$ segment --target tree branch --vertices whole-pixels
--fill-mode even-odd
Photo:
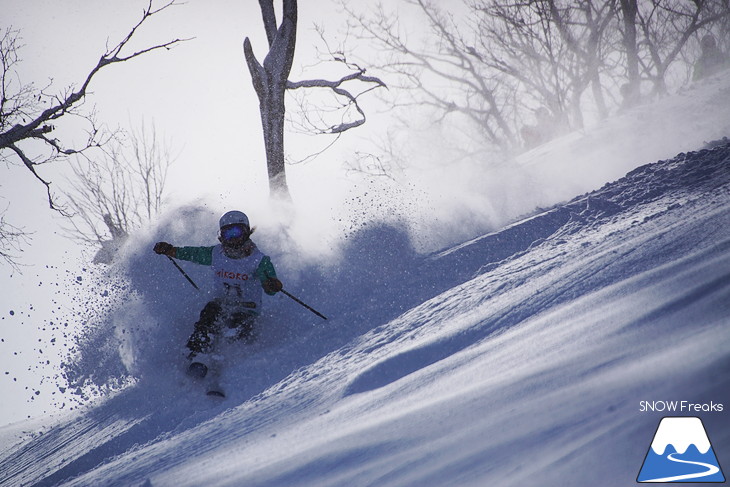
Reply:
[[[97,63],[89,72],[79,89],[71,91],[61,96],[54,97],[55,101],[52,106],[43,110],[28,123],[16,123],[12,128],[0,133],[0,150],[9,149],[13,151],[33,174],[41,182],[47,187],[50,207],[56,210],[63,211],[54,204],[50,189],[50,183],[41,178],[35,170],[34,166],[40,164],[27,157],[17,144],[29,140],[39,140],[52,149],[52,155],[43,162],[50,162],[58,155],[67,155],[76,154],[90,147],[97,145],[93,139],[83,149],[67,149],[56,139],[47,137],[55,128],[47,122],[59,119],[72,112],[85,97],[89,86],[96,74],[107,66],[118,63],[122,63],[156,50],[163,49],[169,49],[182,42],[190,39],[176,39],[149,47],[127,55],[122,55],[122,51],[145,21],[157,14],[174,5],[176,0],[171,0],[158,8],[153,8],[153,1],[150,0],[148,6],[144,9],[142,17],[138,22],[118,44],[103,54]],[[84,117],[93,124],[89,117]],[[2,112],[3,119],[7,114]],[[43,92],[35,96],[41,97]]]
[[[364,94],[379,87],[385,87],[387,90],[387,85],[377,77],[364,75],[366,70],[358,67],[356,72],[345,76],[335,81],[319,79],[296,81],[298,82],[287,82],[287,89],[294,90],[304,88],[324,88],[329,89],[339,96],[344,98],[348,101],[345,106],[350,105],[354,107],[360,115],[358,119],[350,122],[346,122],[328,127],[320,132],[324,134],[338,134],[359,126],[364,124],[366,120],[366,116],[358,102],[358,98]],[[355,80],[365,83],[376,85],[355,95],[342,87],[343,84]],[[345,62],[343,59],[338,60]]]
[[[64,216],[68,216],[62,208],[57,207],[54,203],[51,191],[51,183],[43,179],[37,172],[34,167],[36,164],[26,156],[22,150],[13,144],[8,147],[14,151],[24,164],[34,176],[39,181],[46,187],[47,197],[50,208],[64,214]]]

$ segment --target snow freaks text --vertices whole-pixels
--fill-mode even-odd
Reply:
[[[708,402],[710,403],[694,403],[682,400],[666,401],[662,400],[656,401],[647,401],[641,400],[639,406],[639,412],[667,412],[686,413],[709,412],[722,412],[725,406],[721,403]]]

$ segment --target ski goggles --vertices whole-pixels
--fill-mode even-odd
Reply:
[[[232,224],[221,228],[220,233],[221,240],[230,240],[246,236],[247,238],[251,231],[245,225],[241,224]]]

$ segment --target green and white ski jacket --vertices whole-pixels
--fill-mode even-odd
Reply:
[[[224,252],[221,244],[209,247],[176,247],[176,258],[198,264],[211,266],[217,295],[222,298],[236,301],[245,302],[252,312],[258,314],[262,303],[262,285],[268,278],[277,278],[275,270],[270,258],[260,252],[252,242],[245,255],[239,258],[230,257]],[[272,295],[276,293],[266,293]]]

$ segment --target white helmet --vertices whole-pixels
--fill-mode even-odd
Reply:
[[[250,227],[248,217],[241,211],[234,210],[226,213],[220,218],[219,224],[219,228],[222,228],[228,225],[235,224],[242,224],[246,226],[246,227]]]

